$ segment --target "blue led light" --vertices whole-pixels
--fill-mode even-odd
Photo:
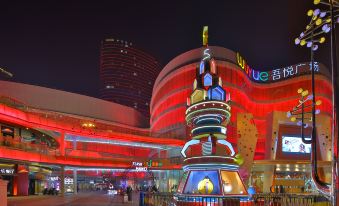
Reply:
[[[205,64],[204,66],[204,61],[201,61],[200,63],[199,74],[203,74],[204,72],[204,68]]]
[[[209,99],[214,100],[224,101],[225,99],[226,94],[223,88],[221,88],[218,84],[218,86],[210,88],[208,91],[208,95]]]
[[[205,73],[204,80],[204,86],[212,86],[212,78],[211,74],[207,73],[206,75]]]

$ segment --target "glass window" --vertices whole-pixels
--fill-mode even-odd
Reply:
[[[208,92],[209,99],[223,101],[225,100],[225,92],[220,86],[216,86],[218,87],[210,88]]]
[[[216,171],[191,171],[184,191],[185,194],[194,194],[213,195],[220,194],[219,178],[218,171],[214,170]]]
[[[184,172],[184,173],[181,180],[178,188],[178,192],[182,192],[188,176],[188,172]]]
[[[225,195],[247,195],[247,192],[240,177],[238,172],[236,171],[221,171],[222,187]]]
[[[212,77],[208,72],[204,77],[204,86],[211,86],[212,84]]]

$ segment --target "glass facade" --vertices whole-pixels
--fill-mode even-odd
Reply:
[[[149,108],[153,85],[156,78],[160,70],[160,65],[156,59],[142,50],[138,49],[131,43],[123,40],[115,39],[106,39],[101,43],[100,66],[100,98],[109,101],[124,105],[135,109],[142,113],[145,117],[149,118]]]

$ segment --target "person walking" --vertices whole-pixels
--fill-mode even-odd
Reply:
[[[128,186],[127,188],[127,192],[126,190],[128,197],[128,201],[132,201],[132,191],[133,191],[131,186]]]

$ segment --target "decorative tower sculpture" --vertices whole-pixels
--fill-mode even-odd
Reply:
[[[214,59],[208,46],[208,27],[205,26],[203,32],[203,45],[204,47],[202,59],[196,70],[196,77],[193,83],[193,90],[190,96],[187,100],[186,121],[191,139],[184,146],[181,152],[185,158],[183,167],[184,173],[178,188],[178,197],[180,200],[180,195],[193,195],[202,196],[206,195],[219,197],[228,196],[247,197],[248,193],[238,172],[239,166],[242,162],[241,157],[236,155],[231,143],[227,141],[227,126],[230,120],[231,115],[230,96],[222,87],[222,80],[219,76],[217,63]]]

